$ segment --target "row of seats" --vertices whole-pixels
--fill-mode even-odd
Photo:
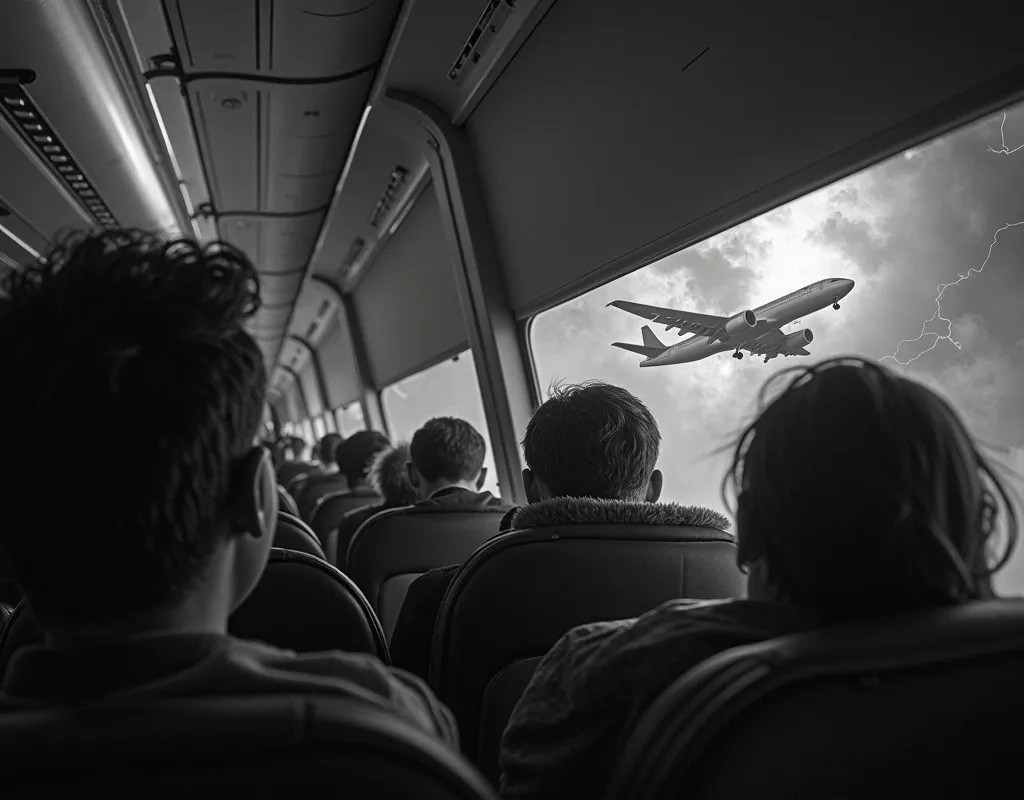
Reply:
[[[410,582],[427,570],[454,563],[466,563],[445,597],[434,638],[430,682],[437,695],[453,711],[460,727],[464,753],[493,781],[497,780],[500,739],[513,709],[541,658],[567,630],[584,623],[637,616],[675,598],[713,599],[741,596],[745,579],[737,567],[733,536],[712,528],[615,524],[561,525],[495,535],[502,509],[450,512],[403,508],[379,513],[363,524],[353,539],[345,563],[345,574],[359,587],[389,640]],[[323,558],[315,533],[297,518],[281,513],[275,543]]]
[[[493,781],[497,781],[500,739],[514,706],[543,654],[571,627],[589,622],[634,616],[677,597],[715,598],[740,596],[745,581],[737,566],[732,536],[717,529],[619,524],[559,526],[495,535],[502,510],[418,513],[410,508],[379,513],[360,528],[349,549],[347,575],[326,562],[315,533],[299,519],[281,511],[269,565],[255,591],[230,619],[230,630],[235,635],[302,652],[330,649],[374,653],[390,664],[387,642],[410,582],[429,568],[465,562],[466,566],[447,594],[435,634],[430,684],[459,722],[464,752]],[[0,676],[14,649],[41,637],[31,610],[22,602],[0,638]]]

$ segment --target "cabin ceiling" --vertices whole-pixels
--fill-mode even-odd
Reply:
[[[383,98],[390,91],[408,92],[435,105],[468,134],[509,300],[520,319],[1024,96],[1024,52],[1019,43],[1017,2],[943,3],[941,13],[924,13],[910,0],[868,0],[858,5],[812,8],[795,0],[773,4],[696,4],[608,0],[200,0],[21,0],[6,11],[0,34],[0,82],[29,69],[36,79],[21,87],[81,173],[83,185],[103,201],[113,222],[229,240],[250,254],[261,272],[265,304],[250,324],[271,369],[284,361],[300,369],[306,356],[288,334],[317,342],[338,312],[335,288],[350,294],[364,279],[430,183],[425,132]],[[12,105],[0,114],[0,264],[24,261],[62,229],[107,223],[20,127]],[[380,335],[408,336],[401,323]],[[281,390],[290,381],[275,374],[271,386]],[[383,310],[389,299],[363,297]],[[379,279],[377,292],[397,291]],[[163,147],[161,124],[174,156]]]

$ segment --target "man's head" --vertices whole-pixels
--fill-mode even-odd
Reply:
[[[992,595],[990,575],[1007,561],[1016,540],[1016,516],[1004,488],[974,444],[955,411],[935,393],[920,384],[861,358],[839,358],[776,373],[760,391],[760,413],[738,438],[722,487],[737,496],[739,562],[750,569],[750,596],[789,600],[837,619],[956,603]],[[1000,502],[1008,513],[1004,555],[996,559],[990,546]]]
[[[332,466],[336,464],[335,455],[337,449],[344,440],[344,437],[336,433],[329,433],[318,441],[316,449],[316,454],[319,461],[323,464]]]
[[[43,262],[10,274],[0,290],[0,372],[17,384],[17,391],[0,391],[0,414],[9,421],[0,468],[0,545],[50,635],[75,635],[90,627],[189,626],[222,629],[230,612],[251,591],[267,560],[278,501],[268,452],[252,444],[261,419],[266,378],[261,351],[242,326],[260,305],[257,272],[243,255],[227,245],[199,246],[191,241],[166,242],[136,231],[110,231],[68,240]],[[75,452],[76,471],[55,489],[49,453]]]
[[[425,499],[443,487],[454,486],[477,490],[482,486],[486,478],[486,471],[483,465],[486,454],[486,445],[483,438],[473,426],[464,420],[451,417],[438,417],[430,420],[414,434],[410,447],[409,477],[420,498]]]
[[[335,450],[335,460],[339,469],[339,473],[345,477],[350,488],[366,485],[367,472],[374,457],[380,452],[390,447],[390,442],[384,434],[374,431],[359,431],[343,441]]]
[[[410,456],[408,444],[400,444],[384,450],[375,455],[368,471],[368,482],[372,489],[384,499],[386,503],[395,506],[411,505],[417,501],[417,494],[409,479],[407,468]]]
[[[561,496],[655,502],[661,494],[662,474],[654,468],[658,458],[661,438],[657,423],[645,405],[625,389],[599,381],[554,388],[549,398],[537,410],[529,422],[523,444],[527,467],[523,474],[527,496],[531,502]]]

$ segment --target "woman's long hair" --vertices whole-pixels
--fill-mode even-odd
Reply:
[[[856,617],[957,603],[993,596],[991,576],[1008,561],[1017,542],[1017,513],[1004,485],[978,449],[955,410],[932,390],[864,358],[842,357],[777,373],[764,384],[759,395],[760,413],[732,445],[732,462],[722,482],[723,497],[730,507],[730,493],[736,498],[740,561],[745,566],[760,562],[771,585],[785,598],[832,617]],[[996,554],[992,539],[1000,513],[1004,516],[1003,548]]]

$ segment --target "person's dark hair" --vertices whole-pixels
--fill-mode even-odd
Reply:
[[[410,459],[413,466],[425,480],[432,482],[440,480],[462,481],[475,480],[482,470],[486,453],[486,444],[479,432],[466,420],[450,417],[432,418],[414,433],[410,447]]]
[[[536,410],[528,425],[523,445],[526,464],[554,495],[561,496],[643,501],[658,458],[661,438],[657,423],[645,405],[625,389],[601,382],[587,383],[552,388],[549,399]]]
[[[337,448],[335,452],[335,459],[341,473],[351,486],[365,481],[370,464],[375,456],[381,451],[391,446],[390,442],[384,434],[374,431],[359,431],[343,441]]]
[[[337,433],[328,433],[317,442],[317,456],[322,464],[330,464],[335,463],[335,454],[337,449],[344,441],[344,437]]]
[[[931,390],[876,363],[845,356],[779,372],[765,383],[759,397],[760,413],[733,444],[731,464],[723,481],[723,497],[736,496],[741,564],[761,560],[771,583],[788,599],[834,618],[865,616],[955,603],[992,596],[991,575],[1008,561],[1017,538],[1017,517],[1005,487],[980,453],[954,409]],[[1006,510],[1006,547],[997,558],[990,544],[1000,504]],[[768,397],[782,381],[785,388],[769,402]]]
[[[367,478],[370,487],[389,504],[395,506],[413,505],[417,499],[416,489],[411,484],[406,466],[410,459],[409,445],[403,443],[379,452],[372,461],[369,468]]]
[[[266,379],[262,353],[242,325],[260,306],[257,272],[242,253],[222,243],[202,247],[190,240],[167,241],[136,230],[114,230],[67,238],[45,260],[9,274],[0,289],[0,370],[17,390],[0,392],[0,415],[8,422],[0,468],[0,545],[41,619],[73,620],[101,609],[110,616],[176,604],[201,576],[226,524],[232,468],[252,447],[261,419]],[[50,458],[54,452],[75,453],[74,470],[55,483]]]

